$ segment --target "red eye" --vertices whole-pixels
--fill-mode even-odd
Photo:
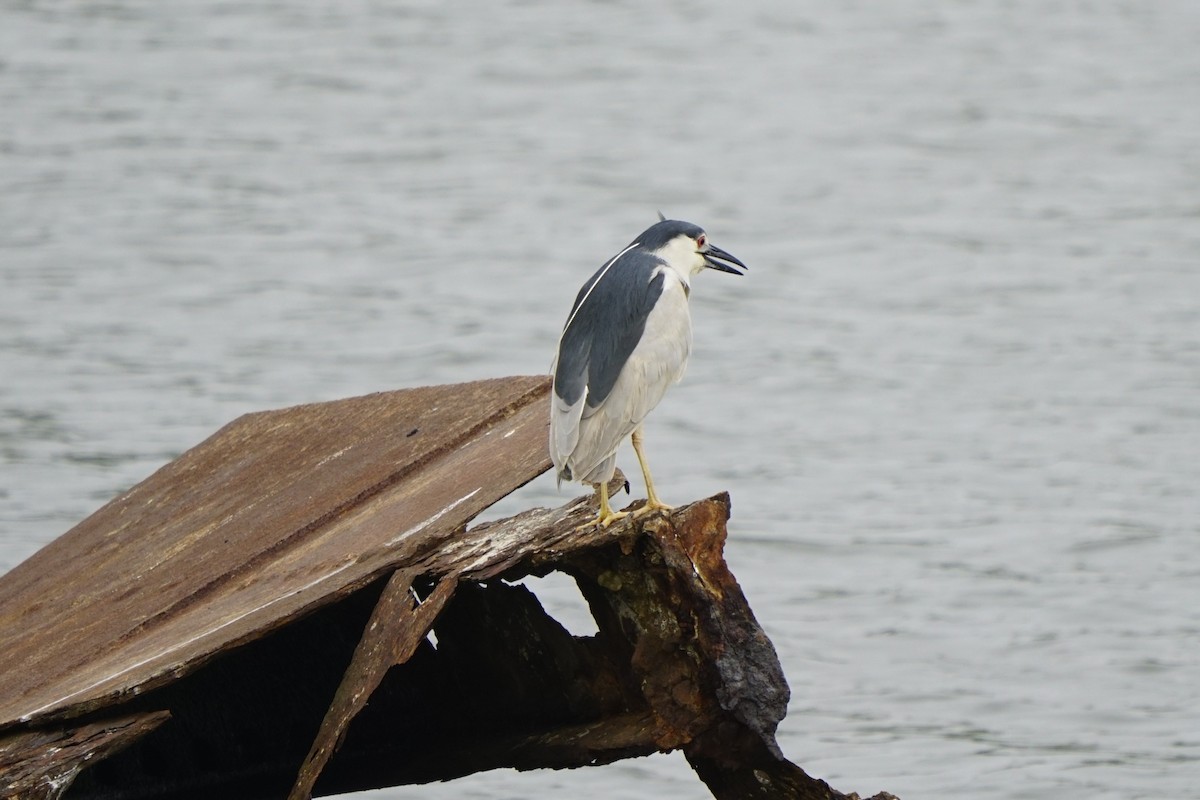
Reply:
[[[696,241],[698,248],[704,248],[707,242],[705,233],[697,237]]]

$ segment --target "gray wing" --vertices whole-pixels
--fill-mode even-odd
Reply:
[[[663,262],[642,252],[629,251],[620,255],[592,276],[579,292],[561,337],[554,367],[554,388],[552,402],[550,450],[561,479],[572,479],[571,458],[579,441],[581,421],[596,411],[609,396],[625,363],[641,339],[647,319],[663,290],[664,278],[658,269]],[[622,437],[617,437],[615,441],[598,443],[603,447],[617,448]]]

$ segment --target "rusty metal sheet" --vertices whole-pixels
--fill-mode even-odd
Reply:
[[[451,539],[471,517],[550,467],[546,444],[549,379],[544,377],[518,377],[393,392],[245,415],[168,464],[0,579],[0,731],[23,722],[78,714],[160,685],[194,669],[220,651],[259,637],[303,613],[340,598],[390,570],[416,562]]]

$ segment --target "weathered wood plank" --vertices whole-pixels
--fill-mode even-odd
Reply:
[[[717,799],[849,800],[784,758],[774,734],[787,709],[788,689],[777,657],[724,561],[728,495],[597,529],[589,498],[466,529],[471,516],[546,469],[547,379],[518,378],[385,394],[245,416],[124,494],[0,581],[0,796],[74,800],[242,798],[299,798],[453,777],[499,767],[523,769],[593,766],[657,751],[681,750]],[[554,570],[573,576],[597,623],[596,636],[572,637],[516,579]]]
[[[466,520],[550,466],[545,447],[548,379],[533,376],[409,390],[245,415],[111,502],[0,579],[0,730],[42,719],[80,714],[175,679],[222,650],[255,639],[313,609],[334,601],[447,540]]]
[[[155,729],[170,717],[169,712],[161,711],[122,716],[102,721],[50,730],[35,730],[0,739],[0,798],[12,798],[16,800],[56,800],[69,788],[77,773],[90,762],[102,759]]]

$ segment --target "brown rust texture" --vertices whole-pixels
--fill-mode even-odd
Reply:
[[[391,569],[435,549],[475,514],[550,466],[545,446],[548,378],[531,376],[392,392],[245,415],[118,497],[0,579],[0,731],[20,723],[87,712],[178,678],[219,652],[254,639],[308,611],[337,600]]]
[[[786,712],[788,689],[773,647],[758,625],[723,556],[730,498],[724,494],[665,514],[624,521],[607,530],[579,525],[593,510],[580,501],[558,509],[538,509],[469,530],[420,566],[430,574],[443,576],[437,586],[440,613],[431,621],[440,644],[426,654],[429,673],[456,676],[448,696],[437,697],[437,683],[413,669],[408,689],[431,697],[427,712],[438,716],[427,729],[420,713],[410,710],[403,722],[424,731],[416,752],[411,744],[392,771],[378,771],[374,784],[440,780],[493,767],[556,768],[592,765],[656,751],[683,750],[716,798],[847,798],[785,759],[775,741],[775,729]],[[574,577],[597,622],[596,637],[572,637],[547,615],[528,591],[505,581],[557,569]],[[346,685],[364,686],[396,659],[379,648],[367,648],[380,660],[373,668],[357,664],[348,671],[339,695],[353,693]],[[352,756],[341,763],[335,755],[329,780],[316,784],[321,793],[347,790]],[[293,790],[293,800],[305,797],[314,777],[310,762]],[[427,626],[413,619],[401,636],[406,639]],[[441,591],[450,584],[458,588],[441,611]],[[314,749],[333,740],[333,730],[323,730]],[[363,642],[376,640],[378,630],[369,626]]]
[[[662,748],[698,749],[709,732],[728,722],[745,729],[754,741],[776,754],[774,731],[786,712],[789,691],[774,650],[757,623],[737,583],[724,563],[723,552],[729,507],[727,494],[677,511],[669,517],[652,517],[643,525],[647,535],[636,540],[629,552],[584,553],[568,562],[599,620],[603,629],[622,632],[631,650],[630,662],[646,700],[658,720],[657,744]]]
[[[849,799],[786,760],[774,733],[786,710],[789,692],[775,652],[723,558],[731,502],[725,495],[598,529],[590,497],[466,529],[470,517],[549,467],[545,444],[549,384],[546,378],[514,378],[375,395],[242,417],[133,488],[0,581],[0,797],[48,798],[69,784],[63,800],[126,798],[301,798],[439,780],[500,767],[523,769],[593,766],[657,751],[681,750],[716,798]],[[552,571],[573,576],[598,626],[595,636],[574,636],[545,612],[534,593],[514,580]],[[22,791],[1,788],[20,775]]]
[[[188,800],[218,796],[262,798],[337,794],[374,787],[435,781],[499,767],[523,769],[593,766],[663,750],[682,750],[716,798],[848,799],[785,759],[775,742],[775,728],[786,711],[787,687],[772,646],[760,629],[722,555],[730,500],[723,495],[663,514],[623,521],[606,530],[583,525],[595,512],[586,497],[558,509],[538,509],[462,531],[359,592],[124,705],[125,710],[167,708],[173,720],[80,776],[64,800],[143,797]],[[595,636],[573,636],[544,611],[534,594],[513,580],[553,570],[574,576],[598,626]],[[437,645],[423,637],[432,629]]]

